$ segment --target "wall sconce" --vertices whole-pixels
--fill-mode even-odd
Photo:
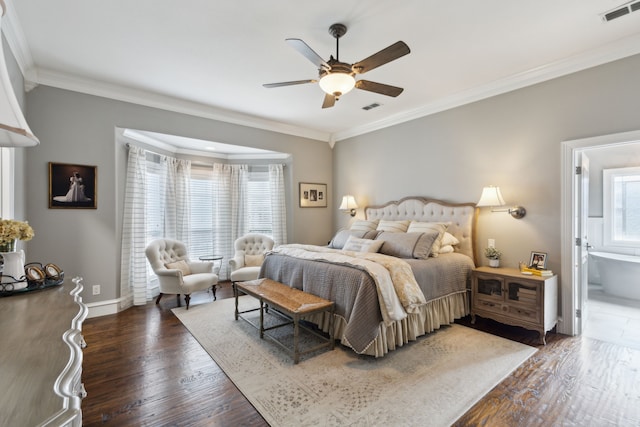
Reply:
[[[482,194],[480,199],[476,206],[479,207],[498,207],[503,206],[506,204],[498,187],[490,186],[483,188]],[[513,218],[520,219],[526,215],[526,211],[524,207],[518,206],[514,206],[513,208],[501,209],[492,209],[492,212],[508,212]]]
[[[346,211],[344,212],[349,212],[353,218],[356,214],[356,210],[358,207],[356,202],[354,196],[350,195],[345,195],[342,199],[341,206],[340,204],[339,210]]]

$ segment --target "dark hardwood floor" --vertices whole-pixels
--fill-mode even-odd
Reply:
[[[131,308],[121,313],[87,320],[82,330],[88,346],[84,351],[83,380],[88,394],[82,403],[84,425],[149,426],[261,426],[268,425],[169,309],[176,307],[176,297],[166,295],[158,306],[151,302],[145,306]],[[483,319],[471,326],[469,317],[459,323],[537,347],[539,351],[482,399],[454,424],[461,426],[640,426],[640,351],[622,346],[582,337],[569,337],[549,332],[546,346],[537,345],[537,333]],[[217,292],[218,298],[233,297],[229,282],[222,284]],[[211,302],[211,294],[197,293],[192,296],[191,304]]]

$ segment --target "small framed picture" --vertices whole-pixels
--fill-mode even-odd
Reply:
[[[532,251],[529,266],[529,268],[540,269],[546,269],[546,267],[547,253],[539,252]]]
[[[327,184],[311,183],[306,183],[300,182],[299,184],[300,208],[327,207]]]
[[[93,209],[97,209],[97,167],[84,165],[55,163],[49,162],[49,208]]]

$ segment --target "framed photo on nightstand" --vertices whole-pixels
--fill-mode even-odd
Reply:
[[[546,269],[546,267],[547,253],[533,251],[532,253],[531,251],[531,256],[529,264],[529,268],[532,268],[540,270]]]

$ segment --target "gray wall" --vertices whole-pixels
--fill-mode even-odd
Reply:
[[[27,261],[53,262],[62,267],[68,277],[83,276],[86,287],[83,296],[86,302],[107,301],[119,297],[121,215],[124,192],[124,151],[115,142],[116,128],[131,128],[284,152],[293,155],[290,164],[294,189],[294,201],[289,207],[289,241],[323,245],[332,233],[332,204],[326,209],[299,209],[297,202],[297,183],[301,181],[327,183],[330,197],[332,193],[332,160],[331,149],[327,143],[210,120],[40,85],[26,95],[29,107],[27,118],[31,128],[41,141],[40,146],[26,150],[28,169],[26,184],[16,190],[25,194],[28,218],[37,235],[27,246]],[[98,171],[97,210],[48,209],[48,162],[96,165]],[[91,285],[101,284],[102,295],[90,296]]]
[[[478,219],[477,250],[482,251],[490,237],[496,239],[496,246],[504,252],[502,265],[516,267],[519,260],[529,260],[531,250],[548,252],[548,267],[560,273],[561,187],[561,141],[640,129],[640,85],[633,84],[640,72],[640,55],[625,59],[385,129],[339,142],[334,149],[335,195],[354,193],[359,205],[377,204],[411,195],[428,196],[456,202],[478,202],[483,185],[499,185],[508,204],[520,204],[528,210],[525,219],[517,220],[504,213],[491,213],[487,207],[482,209]],[[334,213],[335,222],[340,227],[348,226],[349,215]],[[357,218],[364,216],[360,208]]]

